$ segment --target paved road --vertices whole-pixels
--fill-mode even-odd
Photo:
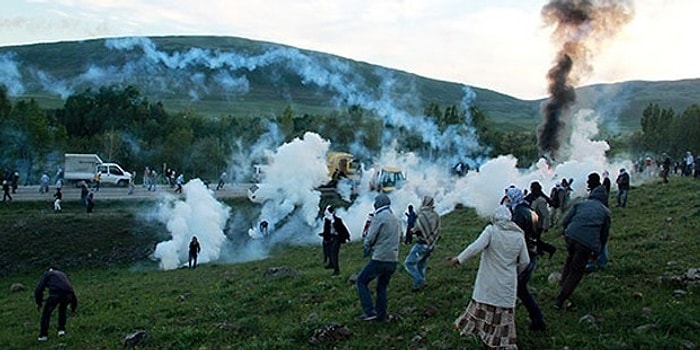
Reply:
[[[156,199],[166,194],[177,195],[174,190],[166,186],[159,186],[155,192],[151,191],[150,192],[140,185],[137,185],[132,195],[128,195],[128,188],[121,187],[105,186],[101,187],[99,191],[94,191],[95,200],[134,199]],[[50,188],[48,193],[39,193],[39,186],[20,186],[14,194],[12,194],[13,200],[20,201],[38,201],[43,200],[52,201],[54,198],[55,188]],[[252,184],[227,184],[222,190],[214,191],[212,186],[213,192],[216,198],[223,198],[242,197],[247,196],[247,189]],[[62,190],[64,201],[80,200],[80,188],[65,184]]]

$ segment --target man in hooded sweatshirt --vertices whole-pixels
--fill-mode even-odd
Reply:
[[[397,267],[401,237],[401,223],[391,210],[389,197],[385,194],[380,194],[375,198],[374,205],[375,210],[367,235],[364,240],[364,253],[365,257],[371,256],[371,260],[367,263],[358,276],[356,284],[363,313],[358,319],[368,321],[374,320],[383,321],[387,320],[387,288],[391,278]],[[377,277],[376,296],[376,306],[373,302],[371,293],[368,284]]]
[[[560,292],[556,299],[554,307],[558,309],[569,307],[571,303],[567,300],[572,294],[584,275],[586,265],[591,258],[599,254],[603,246],[607,244],[611,222],[611,214],[605,203],[607,196],[604,186],[598,186],[592,189],[588,199],[574,205],[566,215],[562,222],[568,254],[565,261],[562,271]]]
[[[426,277],[425,277],[427,262],[440,235],[440,218],[438,214],[434,209],[434,199],[430,196],[425,196],[422,201],[415,225],[409,234],[416,235],[416,242],[411,249],[405,260],[404,265],[406,271],[413,278],[412,291],[418,291],[426,286]]]

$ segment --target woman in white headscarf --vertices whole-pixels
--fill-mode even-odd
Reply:
[[[450,264],[454,266],[460,265],[481,252],[481,257],[471,300],[466,309],[455,321],[455,326],[461,335],[470,334],[477,335],[486,348],[511,349],[517,349],[517,343],[515,323],[515,308],[517,289],[517,277],[519,272],[526,269],[530,261],[523,231],[516,224],[511,221],[511,211],[505,206],[501,205],[496,210],[492,218],[492,224],[486,226],[478,238],[457,256],[449,259]]]

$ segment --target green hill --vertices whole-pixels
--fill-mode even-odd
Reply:
[[[377,105],[378,101],[390,101],[410,113],[420,113],[427,104],[433,101],[441,106],[460,105],[469,95],[464,93],[464,84],[435,80],[405,72],[327,54],[271,43],[231,37],[197,36],[169,36],[148,38],[119,38],[0,47],[0,65],[5,73],[0,78],[0,84],[5,84],[13,98],[36,98],[43,106],[55,108],[62,106],[65,97],[85,89],[115,84],[135,86],[152,100],[160,100],[171,111],[193,110],[204,115],[240,114],[254,116],[280,113],[288,104],[298,113],[319,114],[356,104],[385,114],[393,112]],[[578,89],[580,106],[598,109],[613,130],[637,128],[641,110],[652,102],[681,111],[700,100],[700,79],[672,82],[629,82],[588,86]],[[471,102],[492,116],[496,125],[508,128],[532,129],[539,121],[539,107],[542,101],[525,101],[482,87],[470,87],[474,94]]]
[[[0,323],[0,349],[39,349],[37,339],[39,315],[32,299],[33,287],[48,264],[59,264],[74,283],[80,302],[77,316],[69,318],[67,335],[59,340],[53,331],[57,316],[54,312],[49,340],[42,348],[109,349],[122,348],[122,338],[140,329],[149,334],[145,349],[301,349],[305,348],[368,349],[478,349],[478,342],[457,335],[451,323],[466,306],[472,291],[478,258],[457,269],[446,266],[444,259],[457,254],[477,236],[487,221],[468,209],[457,209],[442,218],[442,238],[433,255],[428,270],[429,287],[420,293],[411,292],[410,278],[400,269],[392,278],[389,290],[389,311],[393,318],[389,323],[375,324],[354,320],[360,312],[356,289],[348,279],[364,265],[361,243],[352,242],[340,249],[341,278],[332,278],[321,262],[321,246],[276,246],[268,259],[238,264],[204,264],[195,270],[181,269],[160,272],[148,258],[155,244],[166,236],[164,227],[147,222],[142,214],[156,203],[127,201],[100,203],[94,215],[87,217],[76,201],[67,200],[60,216],[49,212],[50,202],[26,202],[4,203],[0,216],[4,242],[0,247],[0,284],[6,287],[0,298],[4,310]],[[700,244],[696,236],[700,226],[700,180],[675,177],[667,185],[655,182],[631,190],[628,209],[614,208],[610,247],[611,262],[607,269],[586,275],[572,297],[577,308],[573,311],[557,311],[551,306],[559,286],[548,282],[548,276],[561,268],[565,255],[558,226],[544,237],[560,249],[552,259],[541,258],[530,285],[550,327],[546,333],[529,332],[526,311],[520,306],[516,310],[520,349],[692,349],[700,345],[700,277],[689,269],[700,268]],[[332,333],[339,337],[312,347],[309,341],[315,331],[333,324],[345,325],[350,333]],[[236,213],[252,204],[240,200],[227,202]],[[20,283],[27,289],[10,293],[10,285]],[[402,245],[400,259],[404,258],[410,247]]]

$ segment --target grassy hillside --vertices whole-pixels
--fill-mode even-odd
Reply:
[[[356,103],[363,104],[359,99],[379,100],[383,94],[406,111],[419,113],[427,103],[434,102],[442,106],[459,105],[463,97],[463,84],[435,80],[404,72],[314,51],[304,50],[278,44],[231,37],[193,36],[169,36],[144,39],[122,38],[117,45],[106,39],[0,47],[0,59],[11,73],[3,77],[0,82],[9,85],[14,98],[36,98],[44,107],[55,108],[62,106],[62,96],[110,84],[135,85],[151,100],[162,101],[170,112],[193,110],[200,114],[217,116],[228,114],[258,116],[280,113],[289,104],[297,114],[323,114]],[[700,79],[654,82],[635,81],[578,88],[580,107],[593,108],[601,114],[612,131],[624,131],[638,128],[642,110],[650,103],[658,103],[665,108],[670,107],[679,112],[700,101]],[[482,87],[471,87],[477,96],[473,103],[493,117],[496,125],[505,129],[533,130],[540,121],[539,111],[541,100],[525,101]],[[354,89],[350,95],[342,89]]]
[[[347,279],[364,265],[361,245],[355,241],[341,248],[341,278],[334,278],[321,266],[321,245],[276,247],[269,259],[241,264],[208,264],[194,270],[159,271],[146,257],[164,234],[164,228],[143,221],[138,214],[153,204],[148,203],[114,202],[101,204],[94,216],[86,217],[75,202],[67,202],[65,213],[56,216],[45,209],[50,203],[1,203],[0,224],[4,229],[0,251],[3,316],[0,320],[0,349],[39,348],[37,341],[39,315],[30,295],[44,267],[52,261],[62,265],[75,285],[81,302],[77,316],[69,319],[67,336],[59,340],[52,329],[49,341],[40,348],[119,349],[123,338],[136,330],[145,330],[149,336],[144,349],[286,349],[313,348],[309,341],[315,330],[337,322],[352,332],[348,339],[322,343],[318,348],[357,349],[479,349],[478,342],[457,335],[451,324],[469,300],[479,259],[457,269],[445,266],[444,259],[458,253],[478,235],[486,221],[467,209],[458,209],[443,218],[443,237],[431,260],[428,275],[429,286],[424,292],[411,293],[410,279],[401,269],[394,275],[389,288],[389,311],[394,318],[390,323],[374,324],[354,320],[360,312],[356,289]],[[571,298],[577,307],[575,311],[555,311],[551,305],[559,289],[546,278],[561,268],[565,254],[557,227],[545,237],[560,249],[552,260],[542,259],[530,284],[550,327],[546,333],[529,332],[526,311],[521,306],[516,310],[519,340],[522,349],[692,349],[700,345],[700,281],[685,277],[689,268],[700,268],[700,204],[698,180],[674,177],[669,184],[653,183],[631,189],[628,209],[614,208],[610,248],[611,263],[607,269],[587,275]],[[28,287],[22,292],[10,292],[9,286],[18,282]],[[243,201],[231,201],[234,211],[250,204]],[[404,258],[410,247],[402,245],[400,259]],[[290,273],[273,274],[271,268]]]

